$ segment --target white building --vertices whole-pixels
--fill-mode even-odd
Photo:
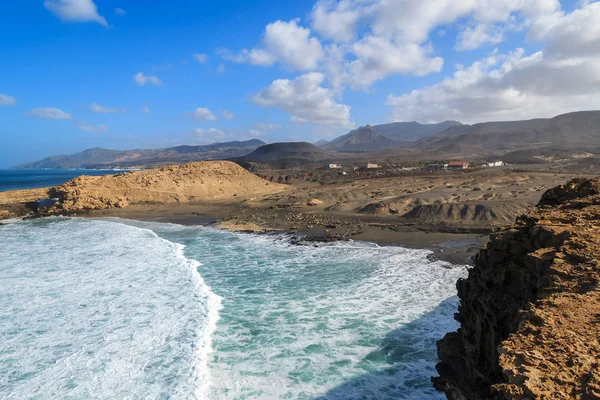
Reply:
[[[332,169],[340,169],[342,168],[342,164],[332,163],[327,165],[327,168]]]
[[[500,167],[505,165],[503,161],[496,161],[494,162],[490,162],[486,165],[489,167]]]

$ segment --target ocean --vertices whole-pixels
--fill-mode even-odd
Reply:
[[[81,175],[89,175],[93,176],[109,174],[115,174],[123,170],[101,170],[79,169],[51,169],[29,170],[4,170],[0,169],[0,192],[10,190],[41,188],[59,185]]]
[[[458,325],[452,318],[457,306],[455,282],[467,272],[465,267],[427,259],[428,251],[353,242],[301,246],[290,245],[286,235],[255,235],[230,233],[209,228],[113,219],[98,220],[57,217],[26,221],[11,220],[0,228],[0,398],[7,399],[333,399],[444,399],[430,384],[437,360],[435,342]]]

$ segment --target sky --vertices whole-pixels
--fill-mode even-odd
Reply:
[[[218,2],[197,0],[142,1],[134,0],[21,0],[2,3],[0,15],[0,169],[58,154],[70,154],[94,147],[117,149],[156,148],[258,138],[266,142],[329,140],[358,126],[398,121],[439,122],[450,119],[465,123],[549,117],[570,111],[600,109],[600,2],[580,0],[254,0],[222,0]]]

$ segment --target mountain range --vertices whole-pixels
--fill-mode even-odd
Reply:
[[[351,152],[366,152],[386,150],[396,148],[411,147],[414,141],[429,136],[435,135],[451,127],[456,127],[463,126],[460,122],[454,121],[447,121],[437,124],[422,124],[414,122],[399,122],[373,126],[367,125],[354,130],[327,143],[320,145],[320,147],[328,151]]]
[[[452,126],[430,137],[423,138],[415,142],[413,146],[426,151],[438,150],[450,146],[468,146],[472,149],[478,148],[483,151],[507,151],[529,149],[538,149],[542,147],[550,147],[559,149],[600,147],[600,111],[582,111],[559,115],[553,118],[516,121],[488,122],[471,125]]]
[[[304,162],[340,158],[346,153],[378,152],[402,149],[406,153],[418,153],[421,158],[431,157],[436,158],[500,155],[510,153],[516,159],[536,159],[568,149],[600,149],[600,111],[583,111],[559,115],[553,118],[542,118],[518,121],[487,122],[470,125],[464,125],[456,121],[447,121],[437,124],[420,124],[416,122],[403,122],[361,127],[328,142],[323,140],[314,144],[302,142],[273,143],[268,145],[257,139],[239,142],[216,143],[202,146],[180,146],[162,149],[144,150],[113,150],[94,148],[72,155],[55,156],[15,167],[24,169],[47,168],[121,168],[148,167],[199,160],[218,159],[230,159],[245,163],[250,162],[276,164],[282,168]],[[535,152],[522,152],[529,149]]]
[[[75,168],[119,168],[152,167],[172,163],[181,163],[200,160],[227,159],[245,155],[264,145],[263,141],[256,139],[245,141],[235,141],[223,143],[215,143],[207,145],[190,146],[186,145],[160,149],[114,150],[99,148],[89,149],[79,153],[71,155],[52,156],[38,161],[19,165],[16,169]]]

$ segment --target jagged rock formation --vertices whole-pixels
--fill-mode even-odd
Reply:
[[[266,181],[248,172],[237,164],[226,161],[204,161],[147,170],[100,176],[81,176],[49,190],[49,196],[58,198],[59,202],[51,212],[74,212],[117,207],[121,208],[133,204],[148,203],[165,204],[195,202],[225,201],[229,199],[239,199],[244,196],[274,193],[284,190],[285,186]]]
[[[578,179],[545,192],[537,209],[517,219],[516,224],[492,235],[490,243],[480,251],[467,279],[458,281],[458,293],[461,300],[456,319],[462,324],[458,332],[449,333],[438,344],[438,352],[441,362],[436,366],[440,376],[433,379],[434,385],[451,399],[600,399],[600,290],[598,281],[600,274],[600,179],[588,180]]]

